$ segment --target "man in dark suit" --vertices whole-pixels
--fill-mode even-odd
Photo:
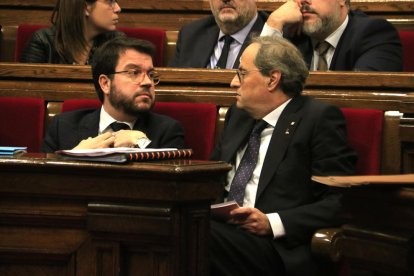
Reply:
[[[211,159],[229,162],[234,167],[226,177],[224,196],[226,200],[236,200],[242,207],[232,210],[228,221],[224,222],[212,220],[211,225],[210,245],[211,275],[315,275],[316,266],[311,253],[310,244],[312,235],[317,229],[334,226],[337,222],[336,215],[340,205],[340,196],[328,187],[310,180],[312,175],[346,175],[353,174],[356,160],[355,152],[348,147],[345,120],[339,108],[301,95],[308,74],[308,70],[299,51],[289,41],[277,36],[256,38],[246,49],[241,56],[239,69],[230,86],[237,88],[236,104],[228,110],[220,144],[213,152]],[[265,129],[256,131],[256,126],[263,124]],[[255,146],[254,140],[261,144]]]
[[[159,82],[159,78],[153,67],[154,46],[146,41],[125,37],[120,37],[109,41],[100,47],[94,54],[92,66],[92,71],[95,88],[102,105],[101,109],[85,109],[63,113],[55,117],[45,137],[42,147],[42,152],[52,152],[62,149],[90,149],[114,147],[121,147],[182,148],[184,144],[184,134],[182,126],[176,121],[168,117],[150,112],[155,100],[155,85]]]
[[[267,14],[263,12],[258,12],[255,0],[210,0],[210,7],[213,15],[207,17],[193,22],[185,26],[180,30],[177,42],[175,56],[168,66],[173,67],[206,68],[238,68],[239,60],[241,54],[248,44],[251,34],[255,33],[260,34],[263,26],[267,19]],[[225,46],[225,36],[231,36],[232,40],[230,43],[228,55],[224,65],[217,65]]]
[[[389,22],[383,19],[369,17],[360,11],[350,11],[350,0],[298,0],[294,1],[290,0],[272,13],[264,27],[262,35],[280,34],[283,30],[283,35],[299,48],[311,70],[326,70],[367,71],[402,71],[403,63],[402,48],[398,32]],[[319,68],[321,62],[327,64],[326,68]],[[327,48],[322,47],[327,44]]]

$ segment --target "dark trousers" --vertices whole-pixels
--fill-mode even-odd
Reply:
[[[271,237],[263,237],[249,233],[232,225],[211,220],[210,229],[209,251],[210,255],[210,275],[215,276],[240,276],[244,275],[248,276],[255,275],[259,275],[263,276],[268,275],[276,276],[285,275],[284,265],[279,254],[273,246]]]

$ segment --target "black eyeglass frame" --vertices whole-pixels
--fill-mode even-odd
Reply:
[[[129,70],[118,71],[107,74],[108,76],[111,75],[118,74],[127,73],[127,74],[129,78],[133,83],[140,84],[145,79],[145,75],[153,82],[154,86],[160,83],[160,75],[157,71],[153,71],[145,72],[141,70],[137,69],[127,69]],[[139,73],[140,77],[141,76],[141,80],[139,81],[132,80],[139,78],[139,76],[135,73]]]

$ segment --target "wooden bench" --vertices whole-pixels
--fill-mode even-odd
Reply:
[[[380,187],[346,190],[345,210],[347,222],[342,228],[323,230],[316,232],[313,247],[315,253],[326,260],[347,262],[352,269],[384,272],[395,271],[396,275],[401,275],[410,269],[408,259],[413,253],[412,239],[414,230],[413,217],[414,188],[398,187]],[[378,109],[384,111],[384,121],[382,137],[381,174],[414,173],[414,73],[312,72],[311,73],[304,94],[342,107]],[[90,66],[47,65],[0,63],[0,96],[37,97],[45,99],[47,106],[46,122],[61,110],[62,103],[65,99],[80,98],[95,99],[96,95],[91,81]],[[218,108],[217,135],[220,134],[227,109],[235,100],[235,90],[228,85],[235,74],[234,70],[225,70],[158,68],[162,80],[156,88],[157,100],[165,102],[191,102],[214,103]],[[399,257],[404,258],[396,263]]]
[[[132,27],[161,28],[167,30],[167,36],[168,46],[165,50],[166,60],[170,60],[174,54],[178,31],[184,25],[207,15],[211,14],[208,0],[198,0],[194,1],[186,0],[175,1],[159,0],[142,0],[138,1],[132,0],[120,0],[118,1],[122,9],[119,26],[126,27]],[[17,25],[24,24],[50,25],[50,17],[56,0],[21,0],[17,1],[11,0],[3,0],[0,4],[0,23],[3,27],[2,34],[0,38],[0,61],[13,61],[15,42]],[[353,9],[358,9],[362,10],[371,16],[385,18],[395,25],[398,30],[414,30],[414,0],[403,1],[399,0],[389,0],[385,1],[377,0],[358,0],[351,3]],[[285,2],[283,1],[274,1],[258,0],[257,5],[259,10],[272,11]]]

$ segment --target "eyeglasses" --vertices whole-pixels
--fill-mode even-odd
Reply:
[[[258,68],[260,69],[244,70],[237,69],[236,72],[237,75],[240,83],[242,83],[245,75],[246,75],[251,72],[256,71],[261,71],[262,69]]]
[[[160,82],[160,78],[159,74],[155,71],[145,72],[147,71],[142,71],[138,69],[130,69],[122,71],[114,72],[107,75],[122,74],[127,74],[131,81],[137,84],[139,84],[143,82],[146,76],[152,81],[154,85],[156,85]]]

